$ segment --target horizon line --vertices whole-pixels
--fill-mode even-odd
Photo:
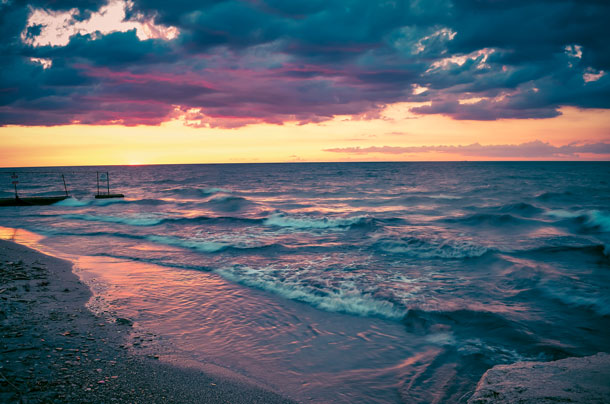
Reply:
[[[57,165],[23,166],[0,166],[1,169],[49,168],[78,167],[133,167],[156,166],[198,165],[225,165],[276,164],[367,164],[426,163],[601,163],[609,163],[610,160],[599,159],[573,160],[559,160],[556,159],[552,160],[421,160],[408,161],[402,160],[376,161],[297,161],[271,162],[227,162],[205,163],[160,163],[138,164],[113,164],[91,165]]]

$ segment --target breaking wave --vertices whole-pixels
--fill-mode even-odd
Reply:
[[[126,199],[122,198],[104,199],[78,199],[71,197],[64,200],[54,203],[53,206],[68,207],[76,207],[99,206],[104,206],[116,204],[145,205],[155,206],[167,203],[167,201],[160,199],[147,198],[143,199]]]
[[[387,239],[382,239],[377,241],[376,246],[383,251],[394,254],[403,254],[419,258],[433,258],[456,259],[480,257],[489,251],[487,247],[479,245],[467,240],[453,239],[449,240],[439,239],[433,239],[427,240],[415,237],[404,237],[397,240]]]
[[[205,195],[211,195],[219,193],[229,193],[232,191],[224,189],[215,187],[210,187],[212,188],[205,188],[201,190],[201,193]]]
[[[87,206],[93,202],[90,200],[79,200],[72,197],[60,201],[53,204],[55,206],[76,207],[82,207]]]
[[[300,280],[298,276],[292,276],[287,272],[286,276],[278,277],[275,269],[271,268],[256,269],[245,266],[236,266],[229,268],[222,268],[215,271],[226,279],[251,287],[275,293],[289,299],[303,302],[326,311],[345,313],[354,315],[380,317],[395,320],[401,319],[405,313],[405,309],[389,301],[377,299],[370,293],[366,293],[360,290],[350,282],[335,283],[333,288],[320,288]]]
[[[581,226],[582,230],[597,232],[610,232],[610,214],[596,210],[575,211],[559,210],[552,210],[547,212],[547,215],[561,219],[568,220],[575,224]]]
[[[173,246],[182,247],[195,250],[206,253],[218,252],[230,246],[229,244],[220,242],[190,239],[190,240],[166,236],[149,235],[144,238],[156,243]]]

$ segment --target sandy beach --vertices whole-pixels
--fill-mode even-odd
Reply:
[[[0,402],[7,403],[99,403],[120,402],[143,403],[287,403],[292,402],[272,392],[240,380],[209,375],[197,370],[179,368],[162,363],[153,355],[135,355],[126,349],[126,336],[130,333],[131,325],[129,319],[119,319],[114,324],[97,317],[84,306],[92,294],[73,273],[71,263],[49,256],[11,242],[0,240]]]

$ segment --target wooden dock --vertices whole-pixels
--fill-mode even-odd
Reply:
[[[0,206],[31,206],[50,205],[68,198],[68,196],[58,196],[56,197],[22,197],[4,198],[0,198]]]
[[[6,198],[0,198],[0,207],[11,206],[33,206],[50,205],[66,199],[70,197],[67,186],[65,177],[62,172],[30,171],[13,171],[0,174],[9,174],[14,192],[14,197]],[[57,196],[25,196],[18,190],[19,178],[19,174],[48,175],[59,175],[62,181],[65,195]],[[124,195],[120,193],[111,193],[109,178],[109,172],[96,172],[97,178],[97,193],[93,196],[97,199],[124,198]]]
[[[124,194],[116,194],[110,192],[109,179],[109,172],[97,172],[97,192],[95,196],[96,199],[101,199],[120,198],[124,198]],[[107,193],[100,193],[100,179],[103,183],[104,179],[106,181],[106,185]]]

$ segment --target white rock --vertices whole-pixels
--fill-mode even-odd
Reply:
[[[605,404],[610,403],[610,355],[606,353],[599,353],[593,356],[578,358],[571,358],[550,362],[520,362],[509,365],[497,365],[487,371],[478,383],[476,391],[470,399],[467,404],[521,404],[570,403]]]

